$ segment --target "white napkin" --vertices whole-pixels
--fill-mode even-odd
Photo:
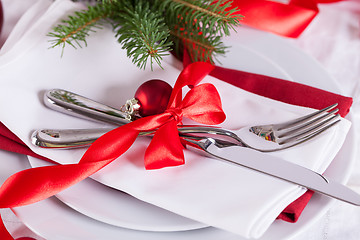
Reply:
[[[91,36],[88,41],[88,47],[76,50],[66,47],[64,57],[60,57],[61,49],[50,49],[47,34],[53,25],[66,15],[81,6],[68,0],[59,0],[54,2],[23,36],[0,57],[0,121],[24,141],[33,151],[63,164],[78,162],[86,149],[68,150],[51,150],[34,147],[30,141],[31,132],[36,129],[45,128],[76,128],[103,127],[103,124],[78,119],[47,109],[42,102],[42,95],[45,89],[60,88],[69,90],[116,107],[123,105],[127,99],[131,98],[137,87],[147,79],[158,78],[168,81],[172,86],[179,73],[175,67],[164,62],[165,71],[157,67],[152,70],[140,70],[134,66],[116,41],[110,29],[106,28]],[[121,157],[91,177],[105,184],[124,191],[140,199],[164,208],[184,216],[240,235],[247,238],[257,238],[262,235],[285,207],[305,192],[303,188],[244,168],[238,167],[216,160],[200,156],[190,151],[185,151],[186,165],[151,171],[145,171],[143,164],[144,151],[150,139],[142,138],[137,140],[132,148]],[[229,129],[237,129],[243,126],[283,121],[313,111],[309,109],[290,105],[264,98],[239,89],[208,76],[203,82],[211,82],[216,86],[221,96],[227,120],[221,125]],[[317,138],[301,146],[271,154],[320,172],[325,170],[341,147],[351,124],[344,119],[339,125]],[[241,157],[255,158],[261,153],[244,149]],[[18,28],[23,29],[20,22]]]
[[[23,12],[23,14],[19,14],[15,19],[11,19],[7,18],[5,20],[4,28],[8,28],[10,26],[14,27],[16,25],[15,31],[11,31],[8,35],[5,32],[6,37],[6,41],[1,47],[0,51],[0,55],[2,55],[9,50],[16,44],[26,31],[28,31],[38,19],[48,9],[52,2],[49,0],[32,0],[25,3],[27,4],[19,4],[7,3],[7,1],[1,1],[3,2],[5,14],[12,12]],[[18,16],[21,16],[20,19]]]

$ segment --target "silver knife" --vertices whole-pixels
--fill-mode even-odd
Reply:
[[[212,138],[205,138],[200,141],[186,139],[202,149],[204,151],[214,157],[233,164],[242,166],[292,183],[293,183],[314,191],[345,202],[358,206],[360,206],[360,195],[346,186],[328,179],[324,176],[318,173],[306,168],[264,153],[257,154],[255,158],[233,157],[243,155],[244,148],[240,150],[238,146],[230,146],[227,144],[223,144],[217,140]],[[254,151],[250,149],[246,149],[244,150]]]

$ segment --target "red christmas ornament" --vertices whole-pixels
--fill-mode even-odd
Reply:
[[[165,111],[172,91],[172,87],[166,82],[158,79],[154,79],[146,82],[141,85],[137,90],[134,97],[137,101],[138,107],[138,111],[139,115],[143,117],[157,114],[161,113]]]

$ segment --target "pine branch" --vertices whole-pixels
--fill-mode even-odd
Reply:
[[[167,17],[166,15],[167,24],[171,30],[172,40],[175,44],[175,51],[177,55],[181,56],[185,48],[189,54],[192,61],[207,61],[213,63],[216,56],[225,54],[225,50],[226,48],[221,41],[221,36],[230,34],[229,29],[238,25],[240,16],[236,14],[234,14],[237,9],[233,9],[226,0],[220,0],[213,4],[213,2],[209,0],[198,0],[194,1],[188,0],[164,0],[172,2],[169,5],[177,6],[174,11],[166,11]],[[177,5],[180,3],[185,3],[182,5]],[[227,9],[232,9],[229,11],[225,10]]]
[[[217,55],[221,55],[225,54],[226,47],[221,41],[221,36],[204,36],[201,32],[195,31],[184,28],[181,28],[176,31],[171,31],[172,38],[175,44],[175,54],[181,57],[185,49],[189,54],[190,58],[193,62],[198,61],[204,61],[214,63]]]
[[[88,10],[79,11],[75,12],[73,16],[69,16],[67,20],[63,20],[61,24],[60,24],[52,29],[54,30],[47,35],[53,38],[51,47],[61,46],[63,48],[68,44],[75,48],[82,47],[82,43],[87,46],[86,38],[89,36],[90,32],[94,32],[98,29],[102,28],[102,26],[106,19],[112,14],[113,10],[113,6],[109,3],[107,4],[97,4],[93,6],[88,6]]]
[[[166,21],[169,26],[173,25],[177,25],[179,19],[178,16],[181,16],[184,23],[191,23],[196,27],[200,28],[203,33],[206,30],[210,30],[220,35],[230,35],[230,29],[234,29],[234,27],[239,25],[239,20],[242,16],[237,13],[238,9],[231,6],[231,1],[225,0],[161,0],[160,6],[165,10]]]
[[[150,58],[151,69],[154,61],[161,67],[161,62],[162,56],[167,55],[171,48],[172,43],[167,41],[169,34],[168,28],[164,22],[161,14],[153,9],[148,1],[138,1],[133,7],[130,2],[123,8],[124,11],[116,16],[115,21],[120,23],[115,27],[116,35],[118,42],[124,46],[122,48],[127,50],[128,57],[132,57],[132,62],[141,68],[145,68],[149,58]]]
[[[51,47],[70,45],[75,48],[87,45],[86,40],[90,33],[102,27],[105,22],[112,24],[113,30],[119,43],[126,49],[127,54],[138,67],[144,68],[150,59],[151,68],[154,62],[161,66],[162,56],[166,55],[173,44],[180,55],[187,48],[193,61],[208,61],[213,62],[213,58],[218,54],[224,54],[225,48],[221,41],[221,36],[229,34],[231,29],[238,25],[241,16],[237,14],[237,9],[231,7],[231,3],[227,0],[196,0],[83,0],[90,4],[87,10],[77,12],[55,28],[48,35],[53,38]]]

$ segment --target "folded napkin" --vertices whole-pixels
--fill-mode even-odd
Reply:
[[[15,4],[7,2],[2,4],[5,6],[6,13],[10,12],[12,13],[16,13],[16,16],[20,16],[19,20],[17,17],[9,19],[11,17],[6,17],[5,28],[7,29],[11,29],[8,34],[6,31],[3,36],[6,36],[6,40],[1,47],[0,51],[0,55],[2,55],[13,47],[26,31],[28,31],[32,26],[44,12],[48,9],[51,4],[51,1],[45,0],[33,0],[25,2],[27,4]],[[12,31],[15,26],[16,24],[16,30]]]
[[[65,49],[64,57],[60,58],[61,49],[48,49],[49,45],[46,34],[57,21],[80,6],[67,0],[61,0],[53,3],[49,8],[20,39],[15,45],[0,57],[0,74],[2,81],[0,100],[0,121],[19,138],[13,138],[4,127],[2,141],[9,143],[18,143],[20,139],[27,146],[22,151],[31,151],[61,164],[74,163],[78,162],[85,150],[81,149],[65,151],[42,149],[33,146],[29,139],[31,132],[36,129],[45,128],[80,128],[103,127],[104,124],[82,120],[47,109],[42,103],[42,95],[45,90],[53,88],[63,88],[89,97],[119,108],[127,99],[131,98],[137,87],[144,81],[154,78],[164,79],[173,85],[180,71],[164,62],[165,71],[157,67],[152,71],[145,71],[137,69],[126,56],[126,52],[116,42],[111,31],[105,28],[89,38],[87,48],[75,50],[70,48]],[[124,191],[138,198],[192,219],[250,238],[259,238],[283,210],[291,203],[302,195],[306,190],[295,185],[242,168],[200,156],[190,151],[185,152],[186,165],[154,171],[145,171],[143,164],[143,153],[150,140],[143,138],[137,140],[134,146],[124,155],[91,177],[105,184]],[[314,111],[311,109],[287,104],[248,92],[212,77],[208,77],[202,82],[211,82],[216,86],[220,94],[227,117],[223,126],[229,129],[237,129],[243,126],[283,121]],[[340,148],[351,125],[345,118],[339,125],[317,138],[303,145],[277,153],[273,155],[307,167],[319,172],[324,172]],[[336,96],[343,104],[344,114],[348,111],[352,100],[326,92],[328,98]],[[286,83],[281,90],[294,86],[293,92],[297,93],[296,89],[312,89],[302,85]],[[242,157],[255,158],[261,153],[244,149]],[[224,69],[218,68],[214,76],[227,80],[227,73],[221,77]],[[13,145],[7,145],[10,151]]]
[[[35,153],[28,147],[15,135],[0,122],[0,149],[17,153],[31,156],[42,159],[47,161],[51,161],[51,160],[44,157]]]

